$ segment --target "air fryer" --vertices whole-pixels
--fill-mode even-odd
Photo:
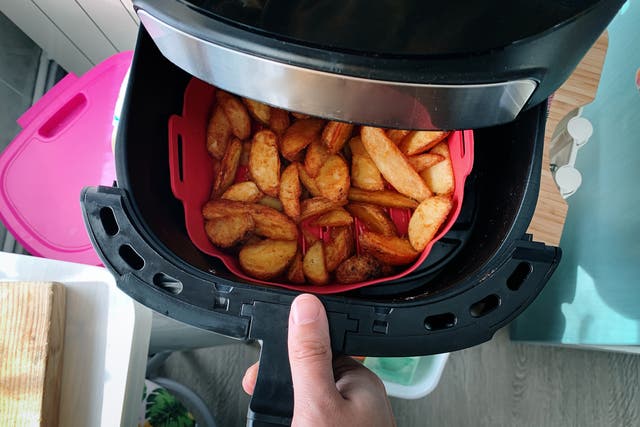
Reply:
[[[286,342],[289,305],[298,292],[240,281],[217,260],[197,250],[186,233],[183,208],[171,193],[168,159],[168,117],[181,113],[185,86],[195,76],[232,92],[287,109],[358,123],[409,128],[475,128],[475,165],[466,183],[463,208],[454,226],[434,247],[422,266],[403,278],[340,294],[320,296],[328,311],[333,353],[369,356],[408,356],[450,352],[482,343],[524,310],[540,292],[560,261],[560,249],[535,242],[526,234],[538,196],[548,95],[562,83],[620,6],[620,1],[586,2],[514,2],[528,10],[545,10],[535,24],[515,25],[525,16],[513,5],[456,7],[456,14],[444,19],[445,5],[424,19],[437,19],[450,37],[423,28],[424,33],[408,34],[397,21],[393,37],[375,37],[374,27],[360,37],[342,37],[344,28],[331,20],[331,11],[347,9],[357,28],[366,29],[379,5],[359,23],[355,16],[360,2],[251,2],[242,7],[241,2],[150,0],[135,2],[142,22],[117,138],[116,151],[117,186],[85,188],[82,201],[86,224],[97,252],[124,292],[143,304],[163,314],[189,324],[243,340],[259,340],[262,344],[260,370],[248,417],[252,425],[285,425],[290,423],[293,401]],[[276,77],[243,81],[237,77],[249,71],[256,59],[287,65],[338,83],[341,78],[357,81],[349,101],[326,96],[313,103],[307,100],[319,91],[299,80],[283,93]],[[479,32],[498,21],[503,22],[503,32],[472,38],[459,36],[458,31]],[[383,2],[397,12],[402,5],[414,15],[423,2]],[[361,88],[365,87],[388,110],[355,108],[373,100]],[[306,28],[310,9],[323,25],[313,30]],[[220,57],[208,45],[222,46],[227,54]],[[501,7],[515,18],[513,25],[500,14]],[[474,92],[490,86],[483,98]],[[233,57],[240,53],[245,62]]]

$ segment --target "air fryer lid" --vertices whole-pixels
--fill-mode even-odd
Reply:
[[[333,119],[387,127],[433,129],[460,129],[484,127],[512,121],[522,109],[540,103],[564,81],[621,5],[622,0],[544,2],[539,0],[507,2],[421,2],[408,0],[377,2],[326,0],[322,1],[136,0],[134,4],[142,22],[165,57],[191,74],[223,89],[286,109]]]

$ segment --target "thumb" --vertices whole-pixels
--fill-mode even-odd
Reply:
[[[288,348],[294,392],[295,407],[304,411],[315,407],[319,397],[333,399],[339,397],[333,374],[332,357],[327,316],[324,307],[317,297],[310,294],[304,294],[299,296],[293,301],[289,317]]]

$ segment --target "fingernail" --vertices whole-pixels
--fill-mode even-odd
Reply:
[[[315,321],[318,319],[320,312],[320,303],[311,295],[301,295],[294,300],[291,310],[293,322],[298,325],[304,325]]]

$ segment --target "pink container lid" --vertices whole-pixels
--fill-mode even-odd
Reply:
[[[97,185],[111,185],[115,179],[115,162],[111,146],[114,110],[122,82],[132,61],[132,52],[124,52],[111,57],[95,67],[80,78],[72,74],[68,75],[49,91],[30,109],[16,121],[23,129],[0,156],[0,219],[17,240],[32,254],[48,258],[100,266],[101,262],[94,250],[84,224],[80,203],[80,194],[83,187]]]

